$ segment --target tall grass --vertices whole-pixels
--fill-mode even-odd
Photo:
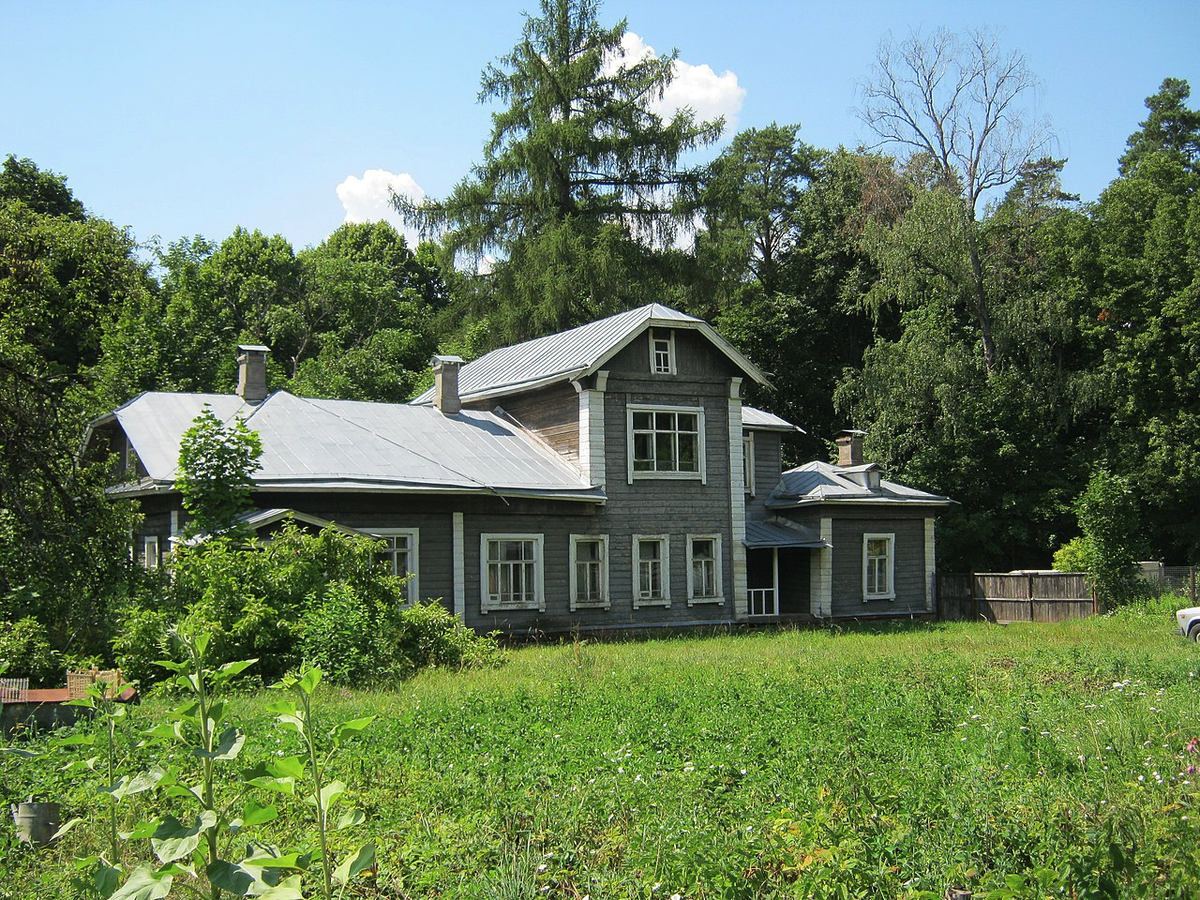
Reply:
[[[362,886],[364,896],[421,897],[941,897],[950,886],[997,898],[1054,896],[1191,897],[1200,883],[1197,789],[1187,742],[1200,732],[1200,647],[1175,636],[1163,610],[1141,610],[1057,625],[915,624],[601,644],[577,642],[513,650],[502,669],[425,673],[391,692],[324,691],[318,712],[331,722],[371,714],[381,717],[333,776],[346,780],[369,815],[380,857],[377,877]],[[84,855],[102,836],[80,828],[35,866],[29,853],[5,850],[10,896],[34,896],[39,877],[61,886],[72,855]],[[273,730],[262,694],[238,697],[232,716],[244,723],[256,753],[295,752],[291,737]],[[302,821],[283,818],[268,838],[283,847]],[[78,813],[89,801],[86,792],[65,787]],[[32,766],[7,787],[25,789]],[[151,720],[160,711],[149,703],[136,715]],[[48,751],[42,770],[65,751]]]

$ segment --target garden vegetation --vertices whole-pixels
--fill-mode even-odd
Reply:
[[[941,898],[951,886],[994,900],[1053,897],[1190,898],[1200,882],[1199,647],[1172,634],[1167,603],[1057,625],[911,624],[816,631],[782,631],[611,644],[576,642],[510,651],[508,665],[462,672],[426,671],[394,690],[352,692],[321,686],[312,697],[313,734],[323,735],[339,722],[376,718],[327,765],[323,777],[346,785],[344,802],[364,813],[351,835],[329,831],[329,857],[339,864],[368,841],[374,865],[352,878],[347,896],[475,898]],[[61,769],[91,752],[42,735],[21,744],[39,756],[6,762],[6,794],[54,796],[83,821],[51,849],[35,851],[0,838],[1,897],[73,896],[74,860],[104,853],[107,831],[100,777],[66,777]],[[251,839],[286,853],[315,841],[312,814],[248,783],[265,764],[307,753],[299,734],[277,726],[278,691],[247,691],[226,696],[221,713],[246,736],[237,760],[219,763],[218,804],[251,795],[262,807],[280,799],[280,816],[222,840],[221,854]],[[173,719],[165,698],[132,709],[117,731],[126,770],[196,766],[186,749],[138,743]],[[121,832],[137,821],[184,813],[191,801],[146,790],[118,804]],[[147,839],[130,838],[113,861],[127,871],[154,859]],[[312,864],[304,882],[317,891],[320,867]]]

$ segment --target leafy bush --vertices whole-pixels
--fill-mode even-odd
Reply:
[[[306,664],[314,665],[324,671],[327,681],[333,684],[355,686],[390,680],[401,673],[396,651],[397,646],[398,616],[386,608],[377,609],[351,585],[345,582],[336,582],[329,585],[321,597],[312,597],[300,624],[299,652]]]
[[[114,658],[126,679],[148,686],[163,675],[163,670],[154,661],[171,658],[170,617],[165,611],[134,606],[127,610],[121,617],[112,645]]]
[[[152,606],[130,613],[130,633],[119,636],[113,645],[123,668],[147,680],[160,675],[149,663],[164,656],[159,645],[167,621],[180,621],[188,631],[212,635],[208,652],[214,664],[249,658],[260,659],[256,672],[264,681],[275,680],[307,658],[327,668],[330,682],[343,684],[342,678],[366,673],[368,681],[396,674],[398,623],[395,618],[404,601],[403,580],[387,574],[377,559],[377,543],[369,538],[328,528],[314,535],[288,521],[270,543],[247,546],[221,536],[178,550],[172,560],[173,580]],[[337,661],[334,646],[347,651],[353,658]]]
[[[1053,567],[1055,571],[1064,572],[1086,572],[1090,551],[1087,541],[1082,537],[1074,537],[1053,553]]]
[[[1138,509],[1129,480],[1100,468],[1093,473],[1085,490],[1075,501],[1075,511],[1083,536],[1079,543],[1082,560],[1100,601],[1108,607],[1132,600],[1144,592],[1137,576],[1136,564],[1138,549]]]
[[[59,656],[51,647],[46,627],[30,615],[12,623],[4,623],[3,633],[0,633],[0,669],[10,676],[29,677],[32,685],[61,684],[64,674],[63,664]]]
[[[497,665],[502,658],[495,632],[482,637],[465,626],[455,615],[438,601],[434,600],[424,604],[416,604],[402,612],[398,649],[413,671],[428,667],[442,667],[465,668]]]

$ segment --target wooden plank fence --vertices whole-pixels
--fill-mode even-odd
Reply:
[[[951,620],[985,620],[998,623],[1025,622],[1055,622],[1091,616],[1099,611],[1096,600],[1082,573],[1019,572],[1015,573],[938,574],[939,607],[941,618]]]

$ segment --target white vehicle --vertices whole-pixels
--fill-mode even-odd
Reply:
[[[1192,607],[1178,610],[1176,616],[1179,624],[1178,633],[1186,636],[1195,641],[1200,642],[1200,607]]]

